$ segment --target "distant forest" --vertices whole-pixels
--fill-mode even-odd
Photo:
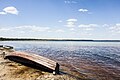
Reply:
[[[94,42],[120,42],[120,40],[86,40],[82,39],[84,40],[78,39],[40,39],[26,38],[6,38],[0,37],[0,41],[81,41]]]

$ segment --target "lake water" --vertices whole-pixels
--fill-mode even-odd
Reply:
[[[58,62],[61,66],[61,71],[64,72],[68,73],[72,75],[78,76],[78,77],[82,75],[83,76],[85,76],[94,80],[120,80],[120,42],[83,42],[75,41],[77,42],[71,41],[72,42],[68,41],[2,41],[1,40],[0,45],[10,45],[14,47],[16,51],[23,51],[32,53],[41,55],[49,58]]]

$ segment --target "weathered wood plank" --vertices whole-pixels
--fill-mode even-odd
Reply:
[[[38,66],[41,70],[43,68],[51,72],[54,72],[55,74],[59,74],[59,64],[56,62],[47,58],[40,56],[41,55],[31,54],[28,53],[15,51],[9,54],[7,54],[5,58],[15,61],[21,63],[28,65],[30,65],[34,67],[36,66],[38,69]]]

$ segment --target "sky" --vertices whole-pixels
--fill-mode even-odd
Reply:
[[[107,39],[120,40],[120,0],[0,0],[0,37],[19,38],[48,38],[77,39]]]

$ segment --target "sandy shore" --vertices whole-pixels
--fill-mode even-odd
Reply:
[[[3,54],[2,56],[3,51],[0,51],[0,80],[84,80],[79,78],[80,79],[78,79],[74,77],[67,74],[54,75],[51,73],[46,72],[31,68],[15,62],[9,60],[5,60]],[[10,52],[6,52],[7,54]]]
[[[0,50],[0,80],[91,80],[89,79],[94,80],[119,80],[120,78],[120,74],[119,70],[113,68],[107,67],[105,67],[96,63],[81,59],[74,60],[79,62],[76,62],[80,64],[74,65],[70,64],[70,60],[66,59],[68,60],[58,60],[58,63],[60,63],[60,73],[62,74],[58,75],[53,75],[52,73],[46,72],[39,70],[28,67],[23,65],[19,63],[14,62],[6,59],[4,59],[4,57],[2,53],[4,52],[9,55],[10,51],[2,50]],[[72,60],[71,62],[73,62]]]

